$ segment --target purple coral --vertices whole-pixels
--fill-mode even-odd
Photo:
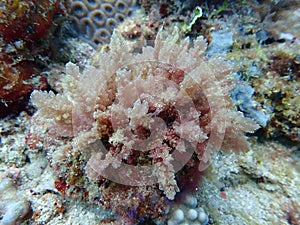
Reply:
[[[239,151],[247,148],[247,142],[242,132],[253,132],[257,127],[252,120],[245,118],[236,111],[229,96],[232,84],[229,78],[231,67],[224,59],[204,56],[206,49],[206,42],[202,37],[198,37],[190,48],[190,39],[181,40],[177,28],[171,35],[161,31],[157,35],[154,47],[148,46],[143,48],[141,53],[133,53],[130,47],[117,30],[113,34],[108,51],[101,51],[94,56],[94,62],[81,73],[76,65],[68,63],[66,67],[66,75],[61,81],[63,89],[61,93],[34,91],[31,98],[38,110],[33,119],[37,133],[47,132],[48,153],[59,187],[64,186],[63,193],[72,197],[100,204],[113,209],[121,218],[126,218],[128,208],[135,216],[129,220],[134,223],[145,217],[157,218],[163,215],[167,199],[172,200],[179,191],[178,181],[197,166],[203,171],[208,165],[211,151],[221,148],[225,150],[231,149]]]

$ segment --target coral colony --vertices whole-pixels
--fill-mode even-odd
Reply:
[[[70,11],[72,23],[78,35],[93,46],[95,47],[100,43],[108,43],[115,27],[122,22],[130,15],[134,9],[136,4],[135,0],[131,1],[132,0],[127,1],[119,0],[117,1],[103,0],[89,1],[75,0],[70,2],[71,4],[71,13]]]
[[[178,192],[182,192],[200,178],[198,174],[208,166],[211,153],[220,149],[242,151],[248,147],[244,132],[252,132],[259,127],[250,119],[243,117],[242,113],[237,112],[230,97],[230,92],[234,84],[230,76],[233,67],[221,57],[205,57],[207,45],[203,37],[199,37],[191,43],[188,37],[182,40],[177,28],[171,33],[159,31],[154,42],[154,46],[146,46],[139,51],[133,50],[116,29],[113,34],[108,48],[100,51],[95,55],[92,65],[87,65],[84,71],[79,71],[79,67],[72,63],[66,64],[66,73],[61,80],[61,89],[58,93],[41,91],[34,91],[30,97],[37,110],[33,118],[33,127],[35,134],[42,138],[56,180],[55,185],[62,194],[77,200],[81,200],[100,205],[112,210],[124,224],[136,224],[145,219],[158,219],[165,214],[167,204],[173,200]]]

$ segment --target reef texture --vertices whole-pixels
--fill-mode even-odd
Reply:
[[[265,129],[265,133],[267,137],[276,138],[289,137],[287,138],[299,144],[300,140],[300,90],[300,63],[296,57],[296,55],[281,51],[273,53],[271,57],[270,55],[271,61],[269,67],[265,69],[267,71],[265,75],[252,81],[254,87],[258,90],[257,93],[256,98],[261,104],[268,105],[273,109],[270,121]]]
[[[143,47],[138,54],[115,29],[109,46],[99,51],[93,58],[92,65],[88,65],[83,72],[79,72],[79,67],[71,63],[66,64],[66,74],[61,80],[61,89],[59,93],[34,91],[31,98],[38,111],[32,118],[33,125],[31,131],[36,142],[41,140],[46,148],[52,169],[56,178],[55,187],[63,194],[75,199],[89,201],[111,209],[127,224],[134,224],[146,218],[158,218],[163,215],[168,201],[174,199],[177,192],[189,185],[197,183],[201,171],[209,165],[211,153],[219,149],[240,151],[247,150],[248,144],[243,132],[252,132],[259,127],[252,120],[243,117],[242,113],[236,111],[229,94],[233,84],[230,75],[232,71],[230,63],[219,57],[205,57],[206,43],[202,36],[195,39],[191,48],[189,38],[182,40],[177,28],[170,34],[161,31],[157,34],[153,47],[149,46]]]
[[[65,12],[64,1],[36,1],[26,0],[22,1],[16,0],[0,0],[0,31],[1,35],[0,40],[0,96],[1,100],[0,105],[0,117],[6,116],[10,113],[19,111],[24,109],[30,94],[32,90],[37,89],[41,90],[47,88],[47,83],[45,77],[38,76],[45,65],[44,61],[49,55],[50,44],[47,42],[52,38],[51,34],[58,23],[57,18],[61,17]]]
[[[300,20],[300,5],[299,1],[281,1],[276,4],[267,4],[259,5],[251,4],[255,13],[244,17],[236,26],[235,31],[236,39],[231,56],[240,61],[241,66],[241,74],[244,80],[251,84],[255,90],[254,99],[258,102],[257,109],[261,108],[264,113],[268,115],[269,119],[268,123],[263,127],[264,136],[269,138],[282,139],[286,139],[298,143],[300,142],[300,116],[299,118],[300,104],[300,63],[299,59],[300,37],[300,28],[299,23],[295,22]],[[258,24],[257,21],[264,21]],[[238,27],[243,27],[243,29],[238,29]]]
[[[18,224],[22,221],[29,217],[30,217],[31,210],[30,206],[30,202],[25,199],[23,198],[25,197],[20,196],[15,187],[12,179],[8,178],[3,178],[0,182],[0,190],[1,194],[0,199],[0,214],[1,220],[0,224],[3,225],[11,225]],[[13,170],[18,172],[18,169]],[[13,171],[12,168],[11,171]]]
[[[95,142],[84,137],[92,133],[90,129],[83,130],[75,116],[82,113],[84,122],[87,115],[83,99],[91,92],[98,96],[104,94],[94,90],[95,86],[101,87],[108,82],[97,75],[88,75],[87,69],[82,72],[82,68],[90,61],[90,55],[94,50],[75,38],[67,40],[70,49],[59,50],[71,61],[77,63],[80,73],[76,71],[76,66],[69,64],[68,74],[61,79],[62,70],[59,65],[50,63],[38,54],[36,47],[33,52],[25,50],[23,41],[17,41],[1,46],[3,51],[11,52],[18,59],[29,59],[22,52],[30,53],[49,67],[50,71],[44,73],[55,94],[37,93],[45,96],[36,101],[39,108],[32,127],[28,125],[30,116],[25,113],[0,120],[0,180],[1,196],[0,221],[35,225],[46,224],[87,224],[91,225],[108,224],[155,224],[159,225],[183,221],[194,224],[200,223],[219,224],[282,224],[286,225],[299,224],[300,218],[299,180],[300,162],[298,143],[292,142],[290,146],[275,143],[275,139],[264,139],[265,135],[280,140],[285,137],[297,142],[299,138],[299,33],[299,0],[288,0],[244,1],[236,2],[205,1],[198,2],[203,12],[199,18],[194,15],[175,15],[179,7],[171,5],[176,1],[142,0],[144,8],[150,10],[148,18],[143,12],[137,17],[128,19],[122,25],[121,33],[124,37],[136,40],[129,54],[126,47],[121,53],[112,45],[103,47],[102,52],[95,55],[92,71],[100,71],[99,68],[109,69],[113,75],[111,83],[117,83],[122,74],[135,66],[122,64],[119,68],[112,68],[113,64],[105,65],[109,60],[105,58],[117,59],[126,53],[122,60],[116,62],[127,62],[139,58],[140,65],[146,65],[144,81],[148,88],[149,74],[160,64],[160,68],[155,74],[165,71],[173,75],[181,70],[172,69],[174,64],[180,68],[181,62],[168,64],[172,59],[176,62],[178,58],[172,56],[164,62],[144,62],[139,57],[153,48],[140,49],[148,40],[152,40],[162,24],[166,30],[175,25],[190,27],[184,33],[192,38],[201,34],[206,37],[212,58],[206,59],[205,54],[194,56],[201,63],[206,62],[199,74],[205,81],[208,75],[216,74],[225,96],[233,82],[237,88],[234,99],[237,108],[263,126],[255,135],[248,139],[251,143],[250,151],[243,154],[216,152],[211,157],[211,163],[204,176],[198,172],[199,161],[195,153],[181,171],[174,173],[176,183],[181,193],[176,193],[174,202],[166,199],[165,194],[168,189],[161,184],[134,187],[119,184],[101,176],[96,177],[95,169],[99,169],[97,162],[106,163],[105,153],[102,157],[96,153],[105,149],[117,158],[119,150],[124,150],[121,143],[116,149],[114,143],[124,123],[117,124],[113,122],[116,114],[108,119],[108,134],[98,138]],[[149,106],[149,98],[142,95],[143,99],[125,110],[130,120],[124,124],[133,127],[134,123],[130,124],[132,117],[138,108],[145,112],[147,102],[149,111],[144,115],[151,114],[149,133],[145,129],[132,131],[133,136],[137,134],[142,147],[155,138],[156,130],[161,132],[165,128],[174,129],[179,118],[173,109],[169,110],[167,116],[172,119],[167,123],[165,105],[155,105],[155,109],[163,109],[155,113]],[[167,161],[155,158],[146,153],[138,151],[135,144],[133,153],[128,156],[129,160],[123,159],[121,165],[151,165]],[[228,67],[228,61],[222,60],[216,67],[216,54],[221,54],[225,58],[235,61],[234,67],[239,79],[222,80],[219,68]],[[67,119],[67,114],[63,116],[63,107],[70,107],[75,120],[72,119],[73,134],[69,136],[60,132],[64,124],[59,122],[60,118]],[[112,104],[101,111],[105,116],[121,104],[117,93],[125,93],[123,86],[118,86],[114,89],[115,97]],[[173,159],[171,163],[174,168],[178,159],[177,138],[172,146],[168,135],[163,143],[170,147]],[[99,106],[89,104],[95,112],[92,123],[97,128]],[[79,74],[74,86],[67,89],[65,81],[74,81],[72,74]],[[183,44],[181,36],[166,52],[170,55],[174,47]],[[187,146],[193,146],[180,132],[175,138],[180,137]],[[199,125],[210,140],[212,132],[205,130],[205,122]],[[23,208],[26,215],[20,211],[20,217],[16,218],[11,212]],[[1,1],[1,7],[12,2],[23,4],[28,1]],[[94,205],[99,204],[112,209],[120,216]],[[197,199],[185,201],[187,190]],[[189,57],[190,52],[185,47],[179,55]],[[181,84],[190,73],[184,71],[184,79],[180,81],[178,90],[182,88]],[[200,107],[202,115],[216,115],[215,112],[207,113]],[[14,202],[22,202],[20,206],[11,210]],[[153,95],[159,103],[160,95],[152,91]],[[164,43],[154,49],[160,49],[170,43]],[[163,84],[170,84],[174,80],[169,79]],[[181,101],[176,98],[175,109]],[[109,165],[104,172],[115,168]],[[134,76],[129,76],[133,83],[130,87],[134,85]],[[45,101],[42,113],[41,100]],[[18,198],[10,197],[15,195],[17,188]],[[94,80],[84,84],[90,77]],[[5,185],[7,180],[11,180],[10,185]],[[176,83],[170,87],[176,90]],[[199,88],[204,92],[206,86]],[[33,215],[28,211],[31,206]],[[186,61],[182,60],[182,65],[186,65]],[[136,93],[134,88],[129,93]],[[53,96],[53,103],[48,99]],[[222,118],[229,115],[225,112]],[[197,182],[202,175],[201,183]],[[125,135],[133,137],[129,132]],[[147,42],[153,46],[153,41]],[[180,1],[186,3],[192,1]],[[198,219],[192,220],[198,215]]]
[[[275,142],[257,143],[254,139],[248,152],[239,154],[229,154],[225,155],[220,152],[215,155],[213,162],[208,170],[199,187],[199,193],[200,204],[206,206],[205,210],[210,213],[211,218],[210,224],[264,224],[268,225],[275,224],[282,224],[286,225],[295,224],[299,224],[300,219],[299,190],[300,181],[299,176],[300,167],[299,160],[299,152],[297,152],[295,147],[288,146],[284,146]]]
[[[241,86],[237,88],[233,94],[237,104],[236,105],[245,115],[251,117],[263,126],[259,133],[262,138],[271,138],[291,141],[299,144],[300,136],[299,103],[299,96],[300,84],[299,80],[300,74],[299,52],[300,44],[300,26],[296,21],[300,21],[300,5],[299,1],[276,1],[266,0],[261,4],[256,1],[248,1],[243,4],[236,4],[230,1],[226,3],[218,9],[211,12],[203,6],[202,8],[203,14],[194,24],[188,34],[191,36],[202,34],[208,40],[210,50],[215,42],[222,46],[227,43],[231,43],[228,47],[226,52],[220,54],[226,54],[228,58],[237,62],[238,67],[237,72]],[[220,52],[214,50],[213,54],[220,53]]]
[[[109,43],[112,34],[115,27],[122,22],[129,16],[131,15],[134,9],[135,5],[135,0],[83,0],[74,0],[70,2],[70,15],[72,23],[78,35],[95,47],[99,44]]]

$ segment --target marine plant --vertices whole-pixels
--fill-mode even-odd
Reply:
[[[259,127],[250,119],[243,117],[242,113],[237,112],[230,97],[230,91],[234,85],[230,75],[233,69],[231,63],[220,57],[205,57],[207,45],[202,36],[192,42],[189,38],[182,39],[176,27],[172,33],[159,30],[153,46],[146,46],[141,49],[134,48],[115,29],[108,47],[101,49],[93,58],[92,62],[82,71],[73,63],[66,64],[66,73],[60,81],[60,89],[55,92],[34,91],[30,97],[37,110],[32,119],[33,124],[31,132],[39,136],[46,151],[56,180],[55,184],[57,189],[66,196],[111,208],[125,224],[135,224],[146,219],[158,219],[164,215],[167,203],[173,200],[178,192],[183,191],[186,187],[198,183],[201,172],[209,165],[211,152],[221,150],[246,151],[248,144],[243,132],[252,132]]]

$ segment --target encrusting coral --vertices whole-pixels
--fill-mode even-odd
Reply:
[[[110,208],[127,224],[135,224],[146,218],[158,218],[163,216],[167,201],[174,199],[177,192],[184,189],[185,185],[191,185],[198,176],[190,171],[203,170],[209,165],[210,153],[219,149],[241,151],[249,147],[243,132],[252,132],[259,127],[250,119],[245,118],[235,109],[230,97],[230,91],[234,85],[230,75],[232,71],[230,63],[219,57],[205,57],[207,45],[203,37],[198,37],[191,46],[189,38],[182,40],[177,28],[170,34],[159,30],[153,46],[146,46],[138,51],[130,46],[117,30],[115,29],[109,46],[96,54],[91,65],[87,65],[83,72],[79,72],[79,67],[71,63],[66,64],[66,74],[61,81],[62,90],[56,94],[52,92],[34,91],[31,96],[32,102],[38,109],[32,120],[34,124],[32,128],[42,139],[48,153],[51,166],[56,177],[56,188],[63,194],[76,199],[84,200]],[[188,174],[194,174],[194,178]]]

